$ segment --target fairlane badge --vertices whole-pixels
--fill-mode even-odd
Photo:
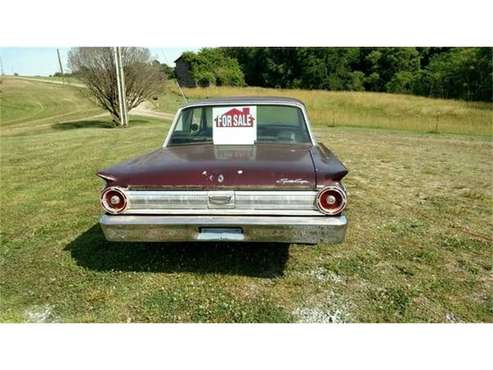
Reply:
[[[309,183],[309,181],[301,179],[296,179],[282,178],[276,181],[277,184],[304,184]]]

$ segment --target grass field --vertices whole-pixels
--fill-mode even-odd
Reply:
[[[451,100],[435,99],[405,95],[362,92],[341,92],[297,90],[288,90],[257,88],[210,87],[212,88],[183,89],[186,96],[193,99],[217,96],[240,95],[254,95],[289,96],[299,98],[307,105],[311,121],[315,126],[332,127],[356,127],[393,129],[434,133],[442,133],[489,136],[493,135],[493,108],[491,103],[466,102]],[[164,111],[174,110],[182,101],[175,85],[170,82],[171,93],[164,94],[157,104],[158,109]]]
[[[159,147],[170,122],[132,116],[129,129],[110,129],[109,119],[104,116],[93,118],[101,112],[82,97],[76,88],[10,79],[4,79],[1,85],[0,165],[1,177],[0,322],[434,322],[493,322],[493,184],[492,165],[493,144],[487,130],[493,112],[483,106],[451,101],[444,102],[445,106],[464,107],[464,113],[451,115],[458,126],[462,116],[482,117],[476,133],[470,126],[466,135],[412,131],[407,122],[419,122],[414,114],[406,117],[405,113],[419,98],[373,94],[343,101],[344,94],[305,92],[320,104],[319,115],[338,97],[339,112],[346,105],[348,121],[372,110],[370,102],[392,109],[400,117],[389,130],[378,118],[385,116],[385,108],[371,116],[369,128],[355,127],[350,123],[337,120],[330,127],[319,122],[314,126],[317,137],[335,151],[350,169],[346,182],[349,192],[348,215],[350,222],[346,243],[340,245],[292,246],[201,244],[114,244],[105,241],[98,224],[100,180],[95,176],[96,170]],[[161,110],[179,103],[179,97],[169,94],[156,101]],[[430,106],[430,116],[438,100],[424,99],[421,107]],[[464,118],[464,125],[473,125],[472,119]],[[196,96],[205,94],[204,90],[193,91]],[[276,90],[276,96],[288,93]],[[368,100],[359,106],[358,99]]]
[[[0,126],[2,130],[2,135],[25,132],[30,133],[51,130],[54,124],[97,115],[103,113],[101,109],[95,106],[90,100],[85,98],[82,89],[76,87],[9,78],[4,78],[0,85],[1,95],[1,117]]]
[[[56,76],[49,77],[45,76],[19,76],[19,78],[23,78],[31,80],[36,80],[53,82],[57,82],[71,84],[78,84],[78,85],[82,84],[79,79],[69,76],[62,77]]]

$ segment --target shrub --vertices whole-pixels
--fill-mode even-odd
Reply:
[[[236,59],[226,56],[222,49],[203,48],[197,53],[188,52],[183,54],[183,60],[190,64],[192,77],[196,82],[200,86],[218,85],[219,86],[244,86],[245,82],[243,73]]]

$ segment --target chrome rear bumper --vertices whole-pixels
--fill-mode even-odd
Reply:
[[[197,216],[132,215],[112,215],[104,214],[99,221],[107,241],[132,241],[153,242],[176,241],[230,241],[253,242],[274,242],[307,244],[326,243],[340,243],[344,241],[348,219],[343,215],[335,217],[325,216],[281,216]]]

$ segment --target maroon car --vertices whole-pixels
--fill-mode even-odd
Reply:
[[[179,109],[163,146],[150,153],[98,172],[106,183],[101,195],[101,202],[104,212],[100,222],[106,238],[111,241],[240,241],[302,243],[339,243],[345,239],[347,220],[342,213],[347,203],[347,195],[341,180],[347,173],[347,169],[325,145],[316,142],[311,132],[305,105],[299,100],[281,97],[230,97],[195,101]]]

